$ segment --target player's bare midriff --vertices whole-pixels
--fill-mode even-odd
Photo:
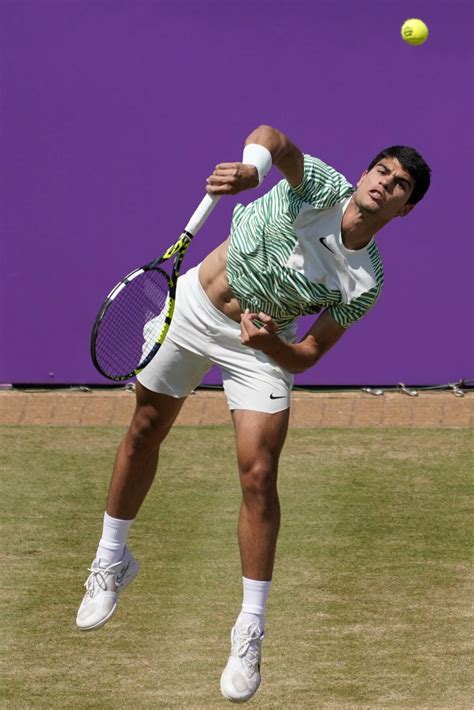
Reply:
[[[202,287],[209,299],[217,309],[236,322],[240,322],[241,308],[238,301],[235,297],[230,288],[227,280],[226,269],[227,254],[230,237],[207,255],[202,263],[199,272],[199,279]]]

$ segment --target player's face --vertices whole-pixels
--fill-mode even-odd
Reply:
[[[407,203],[414,189],[414,181],[410,174],[404,169],[396,158],[392,157],[382,158],[369,172],[365,170],[357,184],[357,189],[354,196],[357,205],[362,211],[378,216],[386,222],[396,216],[406,216],[414,206]]]

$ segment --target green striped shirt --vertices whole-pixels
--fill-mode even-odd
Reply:
[[[294,322],[299,316],[318,312],[326,307],[338,323],[345,327],[361,318],[376,301],[383,283],[383,268],[378,249],[373,240],[362,250],[347,250],[343,244],[340,230],[343,215],[354,189],[343,175],[316,158],[304,155],[304,179],[298,187],[292,188],[286,180],[282,180],[266,194],[248,205],[238,204],[233,213],[230,242],[227,259],[227,274],[229,285],[243,309],[248,308],[253,312],[264,312],[274,319],[280,331]]]

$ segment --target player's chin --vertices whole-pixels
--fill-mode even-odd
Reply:
[[[369,213],[375,213],[379,212],[380,208],[380,204],[374,200],[368,195],[366,196],[359,196],[356,202],[358,208],[364,212]]]
[[[381,205],[377,203],[370,199],[366,199],[368,200],[362,201],[360,207],[361,205],[362,210],[370,214],[376,214],[380,213],[381,209]]]

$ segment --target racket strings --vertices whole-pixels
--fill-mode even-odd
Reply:
[[[165,327],[168,310],[168,300],[169,284],[168,277],[164,271],[152,269],[142,272],[132,280],[121,290],[113,298],[105,311],[98,327],[95,345],[95,355],[100,368],[108,377],[121,378],[132,375],[134,371],[147,363],[156,348]]]

